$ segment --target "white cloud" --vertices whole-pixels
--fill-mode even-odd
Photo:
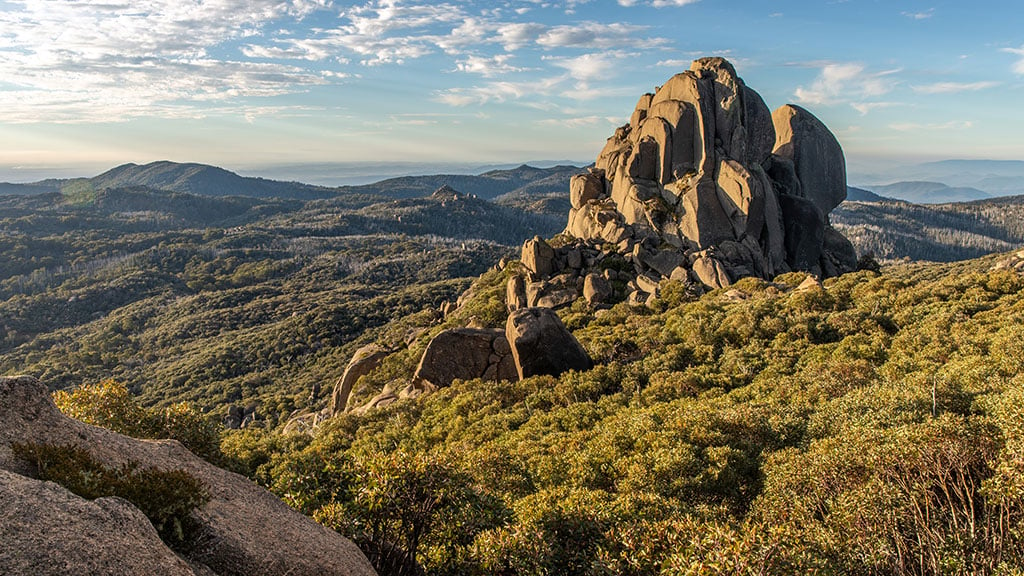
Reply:
[[[88,70],[50,74],[44,71],[24,73],[20,79],[22,89],[0,91],[0,109],[4,109],[4,121],[20,123],[44,121],[62,123],[103,122],[117,122],[140,116],[172,118],[198,118],[207,115],[196,104],[214,104],[249,97],[267,97],[289,93],[298,87],[325,84],[329,82],[324,76],[300,68],[277,64],[264,64],[203,59],[179,62],[163,62],[158,65],[144,60],[133,66],[120,65],[115,72]]]
[[[577,128],[605,124],[612,126],[616,126],[622,124],[622,119],[595,115],[565,118],[554,118],[539,120],[535,124],[546,126]]]
[[[555,87],[565,79],[561,78],[548,78],[535,81],[514,82],[506,81],[493,81],[481,86],[476,86],[464,88],[453,88],[441,91],[435,94],[434,100],[451,106],[460,107],[493,103],[502,103],[510,101],[517,101],[527,97],[545,97],[550,95]]]
[[[933,94],[956,93],[984,90],[998,86],[1001,83],[993,81],[981,81],[972,83],[940,82],[926,85],[912,86],[913,91],[925,94]]]
[[[1013,66],[1013,71],[1017,74],[1024,75],[1024,44],[1019,48],[1003,48],[1002,51],[1005,52],[1015,54],[1021,57]]]
[[[924,11],[918,12],[912,12],[906,11],[902,12],[903,16],[916,20],[921,20],[928,19],[932,17],[934,13],[934,7]]]
[[[199,3],[184,3],[177,0],[134,0],[122,3],[94,0],[71,2],[55,0],[23,0],[8,3],[8,9],[0,13],[0,30],[4,30],[0,55],[0,77],[17,89],[0,91],[6,122],[97,122],[116,121],[143,115],[174,118],[202,116],[199,105],[247,97],[265,97],[305,90],[308,86],[327,83],[328,75],[278,63],[246,62],[210,56],[216,47],[228,41],[257,37],[264,26],[280,18],[300,19],[325,6],[320,0],[248,0],[210,0]],[[282,56],[267,50],[261,57]]]
[[[471,55],[461,61],[457,62],[456,69],[461,72],[480,74],[485,77],[492,77],[504,74],[523,71],[524,69],[512,65],[508,62],[514,57],[510,54],[500,54],[490,57],[486,57]]]
[[[692,64],[692,60],[676,59],[668,59],[656,62],[655,66],[662,67],[666,67],[675,69],[688,70]]]
[[[698,2],[700,0],[654,0],[649,4],[655,8],[672,7],[681,7]],[[625,7],[631,7],[638,4],[638,0],[618,0],[618,5]]]
[[[506,51],[514,51],[535,42],[546,29],[544,25],[536,23],[510,23],[499,26],[497,29],[498,42],[500,42]]]
[[[562,48],[567,47],[597,49],[651,47],[664,44],[668,41],[660,38],[646,38],[643,33],[648,29],[644,26],[619,23],[605,24],[591,21],[553,27],[542,34],[537,39],[537,43],[547,48]]]
[[[829,63],[824,65],[818,76],[809,87],[799,86],[793,94],[799,103],[818,105],[827,105],[847,103],[865,104],[865,100],[883,95],[892,90],[897,83],[887,78],[900,70],[891,70],[875,73],[867,73],[863,65],[855,63]]]
[[[854,102],[849,104],[862,115],[866,115],[873,110],[878,109],[890,108],[903,105],[902,103],[894,102]]]
[[[569,77],[575,81],[573,92],[563,94],[575,98],[585,97],[591,91],[592,83],[598,80],[607,79],[615,76],[621,61],[627,56],[620,52],[587,53],[576,57],[549,57],[544,59],[554,65],[567,71]]]
[[[902,132],[923,131],[934,131],[961,130],[970,129],[974,124],[969,121],[951,121],[943,123],[929,123],[925,124],[915,123],[896,123],[888,125],[890,129]]]

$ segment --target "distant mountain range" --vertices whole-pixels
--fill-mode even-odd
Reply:
[[[993,197],[1024,195],[1024,161],[1008,160],[970,160],[959,159],[917,164],[908,166],[898,165],[879,167],[875,173],[851,173],[850,179],[860,188],[870,190],[881,195],[919,203],[937,203],[970,201]]]
[[[936,204],[954,202],[966,202],[991,198],[993,195],[973,187],[953,187],[940,182],[922,181],[902,181],[886,185],[867,186],[868,190],[883,197],[907,201],[919,204]]]
[[[0,194],[35,194],[51,192],[78,193],[109,188],[140,187],[206,196],[245,196],[259,198],[276,198],[311,199],[333,196],[335,192],[327,188],[294,182],[283,182],[243,176],[217,167],[200,164],[161,161],[143,165],[124,164],[92,178],[54,179],[26,184],[0,183]]]
[[[370,184],[355,186],[329,187],[243,176],[221,168],[200,164],[161,161],[143,165],[124,164],[92,178],[54,179],[24,184],[0,183],[0,195],[27,195],[58,192],[79,194],[111,188],[138,187],[215,197],[236,196],[309,200],[356,194],[401,198],[425,197],[442,186],[449,186],[460,192],[489,200],[522,190],[532,194],[560,191],[565,194],[569,177],[580,171],[579,167],[568,165],[540,168],[523,165],[510,169],[492,170],[479,175],[433,175],[396,177]]]
[[[569,208],[568,189],[570,177],[583,169],[568,164],[543,169],[526,165],[471,175],[450,174],[396,177],[369,184],[336,188],[242,176],[215,166],[158,162],[144,165],[125,164],[91,178],[47,180],[29,184],[0,184],[0,195],[27,196],[20,201],[3,202],[5,212],[21,210],[33,211],[54,206],[84,206],[124,222],[126,229],[139,230],[186,226],[234,226],[286,214],[303,222],[323,221],[325,211],[337,214],[343,224],[320,229],[316,233],[377,233],[430,234],[453,238],[479,238],[514,245],[525,234],[553,235],[562,229]],[[923,180],[848,188],[848,199],[832,215],[833,224],[851,239],[860,253],[872,252],[878,258],[946,261],[972,258],[991,252],[1008,250],[1024,244],[1024,196],[994,198],[982,189]],[[921,166],[937,174],[972,169],[975,174],[1024,172],[1024,162],[947,161]],[[431,195],[444,187],[457,203]]]
[[[902,201],[887,199],[880,201],[845,201],[829,215],[833,225],[851,240],[860,254],[871,253],[883,260],[904,259],[923,261],[954,261],[975,258],[986,254],[1011,250],[1024,245],[1024,196],[1013,196],[965,202],[920,205]]]

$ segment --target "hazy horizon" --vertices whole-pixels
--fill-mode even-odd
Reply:
[[[244,176],[284,181],[292,181],[329,187],[368,184],[395,177],[446,174],[476,175],[489,170],[513,168],[524,164],[540,168],[562,165],[586,166],[593,163],[594,159],[531,159],[503,162],[423,162],[389,163],[374,161],[289,163],[285,164],[254,164],[220,165],[193,159],[179,162],[214,165]],[[920,157],[897,158],[853,157],[847,156],[848,183],[852,186],[889,183],[904,180],[921,164],[953,160],[982,161],[992,160],[1003,161],[1007,159]],[[149,163],[129,160],[113,164],[94,164],[58,166],[13,167],[0,165],[0,183],[32,183],[50,179],[64,179],[96,176],[118,166],[130,163],[143,164]]]

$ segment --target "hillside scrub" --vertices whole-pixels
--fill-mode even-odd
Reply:
[[[272,431],[228,435],[224,452],[249,463],[249,473],[310,515],[350,535],[362,518],[358,501],[374,491],[366,470],[419,487],[389,491],[392,505],[403,510],[433,494],[433,503],[472,499],[454,515],[440,513],[414,531],[410,522],[393,523],[385,539],[431,574],[757,574],[765,573],[1008,574],[1024,569],[1024,497],[1021,358],[1024,354],[1024,279],[1012,271],[990,271],[993,257],[967,263],[908,266],[852,273],[826,281],[824,288],[794,291],[804,276],[790,273],[771,282],[749,279],[697,299],[683,291],[668,290],[655,310],[620,305],[598,316],[573,307],[562,312],[579,328],[574,333],[599,363],[593,370],[507,382],[460,381],[434,394],[358,415],[346,413],[322,425],[315,436],[289,440]],[[442,471],[454,484],[432,483],[417,465],[443,461]],[[328,479],[333,485],[300,486],[295,477]],[[500,276],[475,289],[485,303]]]

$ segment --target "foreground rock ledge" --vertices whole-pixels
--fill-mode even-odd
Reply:
[[[0,543],[0,574],[62,575],[67,574],[227,574],[312,576],[316,575],[369,576],[376,573],[361,551],[350,541],[286,506],[280,499],[237,474],[222,470],[193,455],[176,441],[151,441],[135,439],[65,417],[55,406],[46,387],[32,377],[0,377]],[[196,513],[209,534],[208,544],[185,562],[164,546],[142,513],[123,500],[111,497],[87,502],[55,484],[32,479],[24,464],[12,454],[11,444],[31,442],[84,447],[108,467],[120,466],[130,459],[143,467],[184,470],[203,481],[212,495],[210,502]]]

